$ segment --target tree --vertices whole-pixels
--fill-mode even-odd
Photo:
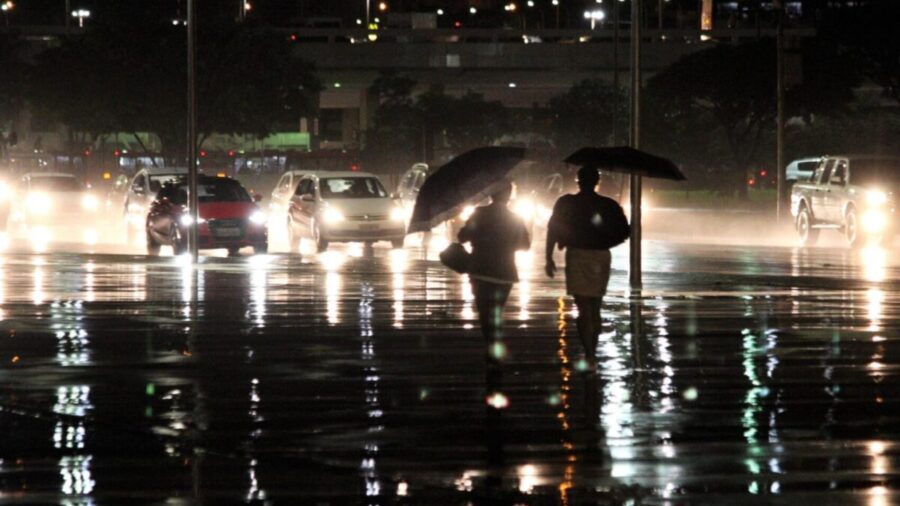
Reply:
[[[24,78],[27,71],[27,65],[21,58],[21,46],[7,37],[0,40],[0,158],[4,155],[9,145],[14,141],[15,135],[13,123],[22,107],[23,99]]]
[[[776,105],[776,84],[775,43],[770,38],[748,43],[732,45],[722,44],[687,55],[649,80],[647,88],[651,107],[643,124],[648,124],[649,145],[655,147],[660,153],[701,164],[724,164],[732,187],[746,196],[745,172],[755,163],[773,164],[771,153],[761,151],[775,127]],[[832,47],[818,40],[803,47],[804,82],[787,91],[786,101],[789,115],[811,119],[815,114],[839,115],[853,98],[852,89],[858,82],[853,69],[825,62],[835,57]],[[714,154],[724,152],[728,154],[727,158],[716,159]]]
[[[840,42],[860,62],[864,75],[882,87],[885,95],[900,103],[900,32],[897,28],[897,24],[900,19],[900,3],[896,0],[869,0],[861,5],[830,11],[823,28],[827,34]]]
[[[628,119],[628,96],[622,89],[616,91],[611,84],[600,80],[584,80],[574,85],[565,93],[551,98],[544,110],[535,112],[547,117],[548,135],[562,152],[569,153],[583,146],[602,146],[611,142],[614,129],[614,120],[618,118],[618,128],[620,140],[627,135],[626,127]]]
[[[510,113],[500,102],[484,100],[483,95],[468,91],[459,97],[445,93],[443,86],[433,85],[415,97],[416,82],[406,77],[393,73],[385,73],[378,78],[369,89],[379,102],[374,115],[373,128],[368,131],[366,149],[377,162],[390,160],[395,166],[398,160],[404,163],[417,159],[432,160],[436,148],[444,148],[457,153],[479,146],[490,144],[506,129]]]
[[[29,100],[33,107],[77,132],[85,132],[93,136],[115,132],[152,132],[158,135],[168,157],[183,160],[186,132],[186,56],[186,33],[182,26],[148,23],[123,25],[101,25],[81,37],[66,39],[60,47],[41,53],[29,87]],[[279,128],[296,128],[300,117],[312,113],[320,85],[313,75],[311,64],[292,58],[289,40],[281,34],[255,27],[225,23],[217,25],[202,26],[199,35],[197,82],[199,113],[200,145],[209,133],[267,135]]]

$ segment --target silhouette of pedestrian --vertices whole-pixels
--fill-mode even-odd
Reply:
[[[486,363],[487,367],[488,402],[502,403],[504,398],[494,398],[498,394],[502,397],[500,386],[502,375],[500,367],[505,351],[502,340],[503,310],[513,285],[518,279],[515,257],[515,251],[530,249],[530,237],[523,221],[506,207],[513,191],[508,181],[492,195],[492,204],[478,207],[459,232],[458,237],[460,243],[472,242],[472,250],[468,272],[473,291],[481,329],[487,345]]]
[[[589,371],[596,371],[596,349],[602,322],[600,315],[602,299],[606,292],[610,274],[611,255],[609,249],[625,241],[629,236],[630,228],[622,208],[616,201],[598,194],[595,189],[599,181],[599,174],[596,167],[581,167],[577,174],[579,193],[561,196],[555,204],[548,226],[545,273],[552,278],[557,270],[553,257],[553,250],[556,245],[566,250],[566,281],[567,293],[573,296],[578,310],[577,327],[584,349]]]

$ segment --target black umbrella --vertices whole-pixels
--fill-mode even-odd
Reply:
[[[492,194],[503,182],[507,175],[524,157],[525,149],[516,147],[482,147],[465,152],[454,158],[431,174],[421,188],[417,197],[408,229],[408,233],[428,231],[439,224],[458,215],[465,205],[479,201]]]
[[[599,148],[589,147],[581,148],[564,160],[567,163],[583,166],[593,166],[604,171],[634,174],[646,177],[676,180],[685,180],[686,178],[673,162],[665,158],[660,157],[629,147],[619,147]]]

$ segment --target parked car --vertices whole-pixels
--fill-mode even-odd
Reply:
[[[814,244],[821,229],[834,229],[844,234],[849,244],[854,247],[867,243],[889,243],[896,229],[896,215],[897,193],[900,188],[900,158],[865,155],[851,156],[827,156],[822,159],[809,182],[799,182],[794,185],[791,195],[791,209],[801,241],[805,244]]]
[[[812,176],[821,161],[821,157],[815,157],[813,158],[804,158],[795,160],[789,163],[786,168],[785,179],[787,182],[792,183],[799,181],[808,181]]]
[[[317,172],[305,174],[301,177],[291,198],[287,215],[289,243],[292,251],[297,251],[301,238],[313,238],[319,252],[325,251],[331,242],[363,242],[369,245],[378,241],[390,241],[395,248],[402,248],[405,235],[404,210],[387,192],[378,178],[372,173],[348,172]]]
[[[268,236],[266,216],[256,203],[262,198],[258,195],[251,196],[238,181],[225,177],[212,177],[199,175],[197,186],[197,193],[199,201],[199,220],[195,224],[189,209],[187,177],[179,177],[164,184],[151,204],[145,221],[146,241],[148,254],[157,255],[161,246],[171,246],[175,254],[184,253],[188,248],[187,238],[190,227],[197,227],[199,249],[227,249],[230,255],[235,255],[243,247],[252,247],[255,253],[265,253],[268,249]]]
[[[148,167],[140,170],[133,176],[124,197],[123,206],[123,213],[125,224],[126,241],[129,245],[145,228],[147,214],[159,191],[165,183],[170,182],[188,174],[187,168],[169,167]]]
[[[18,238],[31,240],[36,245],[58,240],[84,242],[92,245],[98,241],[102,207],[99,197],[77,178],[73,174],[50,172],[31,172],[22,176],[8,192],[9,206],[7,229],[9,233]]]

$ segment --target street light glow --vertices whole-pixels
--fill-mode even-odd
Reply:
[[[0,4],[0,9],[4,12],[8,12],[14,9],[15,7],[15,3],[10,0],[9,0],[1,5]]]
[[[385,2],[380,2],[378,6],[379,10],[382,11],[382,12],[387,10],[388,8],[388,4]]]
[[[91,17],[91,12],[86,9],[78,9],[71,12],[71,16],[78,19],[79,24],[79,28],[83,28],[84,24],[84,19]]]
[[[469,13],[473,15],[477,13],[477,8],[473,6],[469,8]]]

